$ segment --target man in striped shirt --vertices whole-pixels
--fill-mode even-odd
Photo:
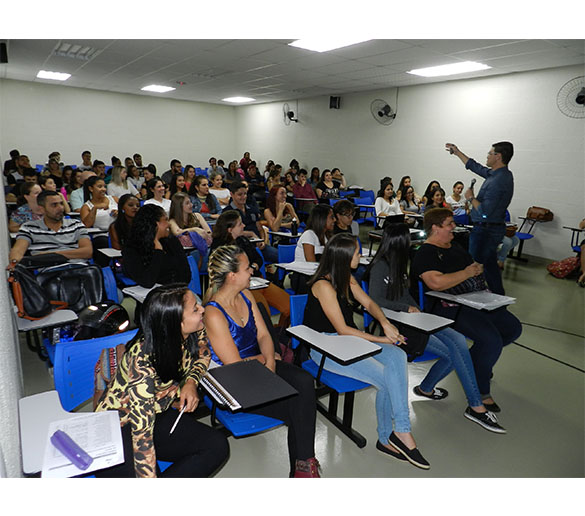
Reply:
[[[21,226],[16,237],[16,241],[11,250],[9,257],[12,263],[18,263],[27,251],[30,245],[42,247],[42,253],[58,253],[69,259],[86,260],[92,258],[93,248],[87,229],[82,222],[72,219],[64,219],[64,205],[61,197],[57,192],[45,190],[38,195],[37,202],[43,212],[43,218],[25,223]]]

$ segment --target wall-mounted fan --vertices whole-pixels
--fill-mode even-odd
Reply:
[[[288,103],[283,104],[283,119],[286,126],[290,125],[291,121],[296,123],[299,121],[298,120],[295,116],[294,112],[290,109]]]
[[[371,102],[370,108],[373,118],[378,122],[383,125],[389,125],[393,122],[396,117],[396,113],[394,111],[387,102],[381,99],[376,99]]]
[[[560,89],[557,95],[557,105],[560,111],[565,115],[572,118],[585,118],[585,76],[581,76],[573,79],[564,84]]]

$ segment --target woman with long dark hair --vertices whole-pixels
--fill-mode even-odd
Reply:
[[[384,218],[388,216],[402,214],[402,212],[398,201],[395,196],[393,186],[391,180],[382,180],[375,202],[375,213],[377,218]]]
[[[96,411],[117,410],[120,414],[124,447],[125,463],[95,473],[100,477],[148,477],[189,478],[210,476],[225,462],[229,453],[229,446],[224,434],[197,421],[192,415],[199,402],[197,388],[209,365],[211,356],[207,343],[207,336],[202,322],[203,308],[185,284],[172,284],[154,289],[147,296],[141,310],[139,332],[127,345],[115,375],[97,403]],[[161,475],[157,468],[157,459],[173,462]],[[171,407],[185,408],[185,412],[171,435],[170,431],[179,412]]]
[[[138,284],[146,288],[150,288],[156,284],[168,284],[178,282],[189,283],[191,276],[190,269],[185,252],[178,239],[171,234],[168,217],[164,209],[159,206],[151,204],[145,204],[138,212],[134,219],[127,242],[122,248],[123,266],[124,273]]]
[[[308,262],[316,262],[322,253],[325,245],[333,233],[335,223],[335,219],[332,207],[327,204],[318,204],[312,211],[307,222],[307,227],[299,239],[295,251],[295,261]]]
[[[324,203],[329,204],[329,200],[340,199],[340,193],[341,183],[333,178],[330,170],[326,169],[321,175],[320,182],[315,187],[315,191],[320,203]]]
[[[236,245],[242,249],[246,254],[253,271],[253,277],[263,277],[260,269],[264,262],[260,252],[254,244],[247,238],[243,236],[244,226],[239,213],[237,210],[227,210],[221,214],[213,228],[213,241],[209,250],[210,254],[218,247],[226,245]],[[270,282],[266,288],[260,289],[255,289],[251,291],[257,303],[262,303],[270,315],[270,306],[276,308],[280,312],[280,316],[278,324],[278,328],[286,328],[290,319],[290,296],[285,290]]]
[[[217,199],[209,190],[209,180],[204,176],[200,175],[196,176],[188,192],[193,204],[193,211],[201,214],[205,220],[216,219],[220,216],[222,210]]]
[[[409,345],[414,344],[413,340],[421,342],[415,354],[420,355],[426,350],[439,356],[440,360],[435,362],[420,385],[414,387],[413,391],[416,395],[436,400],[447,398],[448,392],[444,389],[434,387],[455,368],[467,398],[468,407],[463,415],[469,419],[479,424],[488,430],[499,433],[506,432],[497,422],[497,418],[486,410],[482,402],[466,340],[462,334],[451,328],[445,328],[429,336],[428,342],[424,345],[426,338],[422,333],[398,325],[399,329],[404,332],[408,331]],[[369,295],[380,306],[396,311],[413,313],[420,312],[420,308],[409,292],[409,284],[407,274],[410,245],[410,236],[408,227],[405,223],[386,224],[378,251],[366,271],[366,277],[369,282]],[[409,354],[412,360],[415,356]]]
[[[446,208],[448,207],[445,202],[445,192],[442,188],[438,187],[432,189],[429,194],[429,196],[424,208],[426,212],[427,210],[435,208]]]
[[[319,332],[360,337],[381,346],[381,353],[350,365],[343,366],[327,358],[324,363],[325,370],[353,378],[371,384],[377,389],[376,402],[376,412],[378,427],[378,441],[375,448],[400,460],[407,460],[417,467],[427,469],[431,466],[420,453],[412,436],[409,416],[406,353],[399,347],[405,344],[404,338],[387,319],[379,307],[361,288],[351,274],[351,269],[357,267],[360,256],[357,238],[347,233],[336,234],[327,244],[317,270],[308,283],[309,289],[303,324]],[[353,303],[354,299],[380,323],[383,334],[376,337],[358,329],[353,319]],[[322,355],[311,349],[310,356],[314,362],[321,363]]]
[[[405,214],[413,213],[411,214],[419,214],[423,212],[422,208],[415,195],[414,188],[410,185],[402,187],[401,191],[400,200],[400,207]]]
[[[436,188],[441,188],[441,187],[440,183],[436,180],[432,180],[428,185],[423,196],[421,200],[422,205],[425,206],[428,202],[431,197],[431,191],[435,189]]]
[[[272,231],[279,231],[283,228],[290,229],[295,219],[298,223],[298,217],[292,205],[287,202],[287,193],[284,186],[274,186],[270,191],[266,203],[266,208],[264,211],[264,217]]]
[[[244,360],[256,360],[286,381],[298,391],[297,395],[262,406],[252,412],[282,420],[288,427],[288,447],[290,467],[289,476],[300,477],[319,477],[319,464],[315,456],[315,438],[316,404],[313,378],[301,368],[282,361],[275,354],[274,343],[258,307],[248,288],[252,271],[246,253],[236,245],[220,246],[211,254],[209,262],[209,276],[210,286],[204,300],[206,304],[204,320],[208,335],[213,360],[221,364],[228,364]]]
[[[112,248],[120,250],[125,244],[129,236],[131,227],[135,217],[140,207],[140,201],[135,195],[129,194],[123,194],[118,201],[118,215],[116,218],[115,222],[110,225],[109,230],[110,239]]]
[[[180,173],[178,174],[174,174],[171,179],[170,184],[169,191],[165,194],[165,198],[172,200],[173,196],[177,193],[183,193],[188,194],[188,189],[186,185],[186,179],[184,174]]]

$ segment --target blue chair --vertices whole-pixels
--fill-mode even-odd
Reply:
[[[296,244],[281,244],[277,247],[278,255],[278,263],[290,263],[294,261],[296,246]],[[286,270],[279,268],[278,273],[278,277],[281,282],[283,281],[286,275]],[[291,293],[293,292],[289,292],[287,289],[287,292]]]
[[[458,215],[454,215],[453,220],[454,218],[454,222],[458,225],[469,225],[470,223],[470,219],[468,214],[464,213],[465,214]]]
[[[207,170],[208,169],[204,168],[197,167],[195,168],[196,174],[197,175],[202,175],[206,177],[208,177]]]
[[[104,281],[105,290],[107,299],[116,303],[120,303],[122,300],[118,291],[116,280],[113,271],[108,265],[107,267],[102,267],[102,274]]]
[[[318,386],[317,393],[318,398],[329,394],[329,407],[325,406],[321,401],[317,400],[317,409],[331,422],[354,442],[359,448],[363,448],[367,441],[362,435],[352,428],[353,408],[356,391],[371,386],[369,384],[322,369],[312,359],[302,362],[301,367],[310,373],[317,381]],[[290,311],[291,326],[303,325],[304,313],[308,295],[290,295]],[[337,410],[340,393],[344,393],[344,406],[342,420],[337,415]],[[300,343],[297,338],[292,338],[292,349],[296,351]]]
[[[362,224],[366,222],[371,222],[376,226],[376,220],[374,207],[369,207],[375,204],[375,193],[371,190],[365,190],[360,192],[360,196],[354,199],[355,205],[356,205],[357,215],[354,219],[358,224]],[[373,215],[369,215],[370,212]]]

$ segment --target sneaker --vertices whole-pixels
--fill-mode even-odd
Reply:
[[[319,470],[320,466],[319,461],[315,458],[311,458],[306,460],[296,460],[295,465],[295,472],[292,478],[320,478]]]
[[[484,428],[492,432],[504,434],[507,432],[500,424],[499,426],[496,415],[489,411],[483,413],[479,413],[473,410],[468,406],[463,416],[468,419],[477,423]]]

